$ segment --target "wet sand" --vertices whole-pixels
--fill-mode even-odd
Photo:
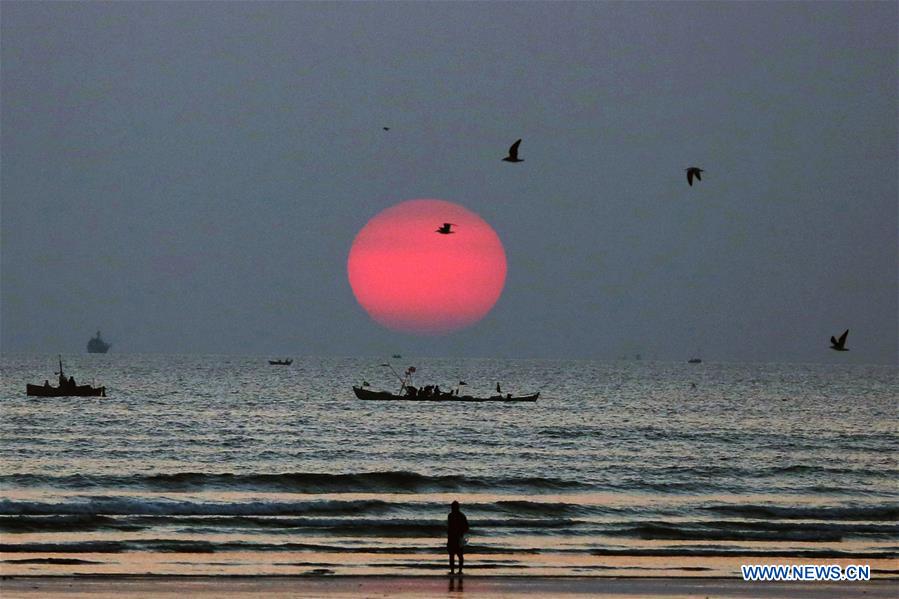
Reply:
[[[467,576],[463,579],[432,576],[330,576],[326,577],[264,576],[249,577],[201,576],[56,576],[50,577],[5,577],[0,583],[0,594],[5,599],[21,597],[109,598],[127,596],[175,598],[190,597],[454,597],[469,596],[483,598],[524,596],[529,597],[586,597],[729,598],[788,598],[823,597],[827,598],[860,597],[879,599],[899,596],[899,579],[848,583],[751,583],[736,579],[710,578],[644,578]]]

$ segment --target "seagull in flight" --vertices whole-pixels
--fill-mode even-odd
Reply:
[[[845,347],[845,343],[848,335],[849,330],[847,329],[837,340],[832,336],[830,340],[831,342],[831,349],[838,351],[850,351]]]
[[[501,160],[511,162],[521,162],[525,160],[518,158],[518,149],[520,144],[522,140],[518,139],[517,141],[513,143],[509,149],[509,155]]]
[[[454,234],[456,232],[451,230],[451,227],[454,226],[453,223],[445,223],[435,231],[437,232],[446,235],[450,234]]]
[[[690,167],[686,169],[688,184],[692,186],[694,177],[699,181],[701,181],[701,173],[705,171],[698,167]]]

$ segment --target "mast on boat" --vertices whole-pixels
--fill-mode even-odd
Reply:
[[[390,363],[383,363],[382,366],[389,368],[396,378],[400,381],[401,385],[397,395],[403,395],[404,390],[407,385],[407,381],[411,382],[412,375],[416,372],[416,367],[412,366],[408,367],[405,372],[404,376],[400,376],[398,372],[394,369]]]

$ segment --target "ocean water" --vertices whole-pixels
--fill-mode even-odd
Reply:
[[[24,385],[53,378],[56,356],[3,355],[0,389],[0,569],[3,574],[81,573],[236,574],[426,574],[446,571],[445,524],[449,502],[458,499],[472,526],[465,567],[471,574],[735,575],[741,563],[869,563],[878,577],[899,575],[899,425],[899,372],[896,367],[806,365],[445,359],[402,359],[396,368],[416,365],[418,384],[439,383],[444,390],[465,379],[472,394],[490,395],[497,381],[510,393],[542,392],[536,404],[401,402],[361,402],[350,388],[365,379],[375,388],[396,389],[398,384],[377,358],[296,358],[292,366],[269,366],[265,357],[88,354],[64,356],[66,371],[80,381],[107,385],[107,398],[28,398]]]

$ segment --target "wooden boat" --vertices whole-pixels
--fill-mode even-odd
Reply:
[[[70,396],[87,397],[105,397],[105,387],[94,387],[90,385],[76,385],[73,377],[68,379],[65,378],[60,356],[59,363],[59,372],[54,374],[59,374],[59,387],[50,386],[49,381],[45,381],[44,385],[38,385],[26,384],[26,395],[40,397],[66,397]]]
[[[272,365],[291,365],[293,361],[292,359],[286,359],[284,360],[269,360],[269,364]]]
[[[410,394],[397,395],[386,391],[373,391],[363,387],[353,386],[353,390],[357,398],[361,400],[376,401],[420,401],[443,402],[536,402],[539,396],[539,392],[529,395],[518,396],[506,395],[496,395],[484,398],[465,395],[458,395],[447,393],[441,393],[437,395],[422,396]]]

